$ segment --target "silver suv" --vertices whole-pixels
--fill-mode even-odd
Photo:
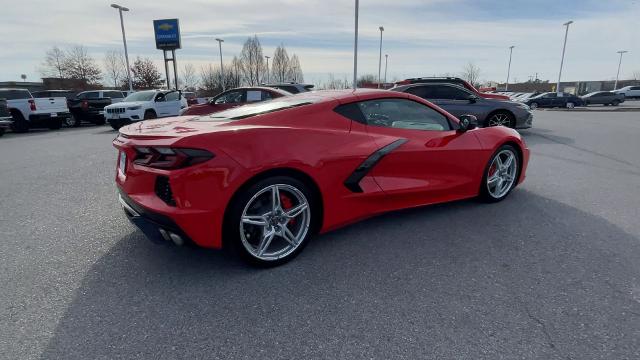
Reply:
[[[393,91],[403,92],[412,94],[432,102],[446,111],[457,117],[467,114],[477,116],[479,126],[504,126],[521,129],[528,128],[532,126],[533,115],[528,106],[524,104],[516,102],[481,98],[462,87],[457,85],[440,83],[430,83],[428,84],[415,84],[398,86],[391,89]]]

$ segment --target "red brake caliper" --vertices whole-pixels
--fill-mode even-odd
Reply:
[[[287,210],[292,208],[293,207],[293,203],[291,199],[289,197],[282,193],[280,193],[280,197],[281,205],[284,211],[288,211]],[[288,224],[295,225],[296,221],[295,219],[291,219]]]

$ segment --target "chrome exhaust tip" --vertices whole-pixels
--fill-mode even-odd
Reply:
[[[163,229],[159,229],[159,231],[163,239],[167,241],[171,241],[171,239],[169,233],[165,230]]]
[[[174,233],[169,232],[169,235],[171,239],[175,245],[180,246],[184,245],[184,240],[178,235]]]

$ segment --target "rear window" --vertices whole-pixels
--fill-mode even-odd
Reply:
[[[104,95],[105,97],[114,98],[122,98],[124,97],[122,92],[118,91],[104,91]]]
[[[195,121],[208,121],[237,120],[259,115],[269,113],[275,112],[291,108],[313,104],[315,99],[311,97],[297,97],[293,99],[288,99],[284,97],[274,100],[246,105],[215,113],[209,116],[198,117],[193,119]]]
[[[3,98],[7,100],[26,99],[30,99],[31,95],[28,90],[23,90],[18,89],[14,90],[0,90],[0,98]]]

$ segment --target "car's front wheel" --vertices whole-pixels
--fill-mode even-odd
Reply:
[[[263,266],[273,266],[282,264],[292,259],[306,246],[313,231],[313,217],[316,211],[313,194],[307,185],[293,177],[277,176],[262,180],[249,187],[237,196],[230,205],[230,214],[225,225],[227,229],[227,233],[235,248],[245,260],[253,264]]]
[[[514,128],[515,126],[515,120],[512,114],[504,111],[499,111],[490,115],[487,120],[487,126],[491,127],[494,126],[502,126]]]
[[[531,107],[529,108],[533,110],[538,108],[539,107],[538,103],[534,102],[532,102],[529,106]]]
[[[571,109],[573,109],[575,107],[575,103],[571,102],[567,102],[566,104],[566,108]]]
[[[516,150],[512,145],[502,145],[491,158],[486,167],[482,182],[482,186],[480,194],[482,199],[488,202],[497,202],[502,200],[507,197],[510,192],[517,184],[519,169],[519,163],[520,159]]]

